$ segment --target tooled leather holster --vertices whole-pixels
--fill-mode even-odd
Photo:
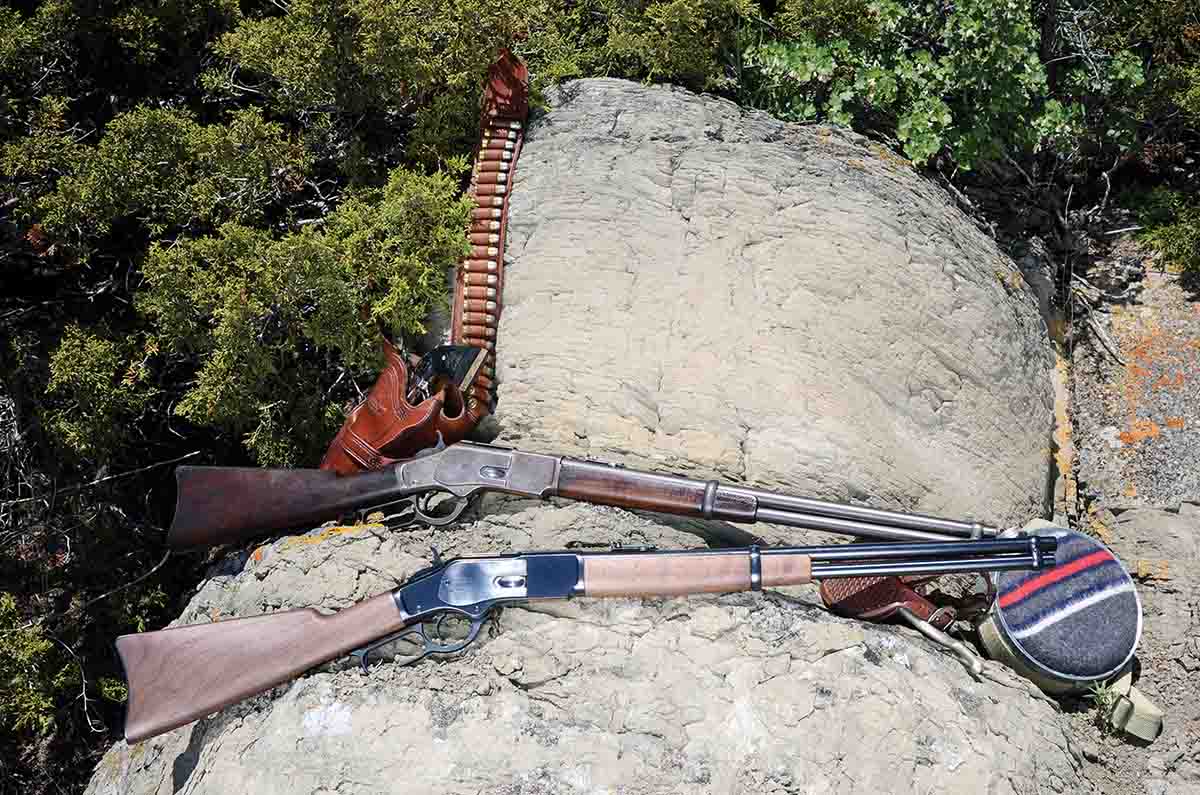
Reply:
[[[452,383],[416,406],[407,401],[408,364],[390,342],[384,341],[386,364],[377,381],[363,401],[353,409],[327,451],[320,467],[345,475],[377,468],[411,456],[426,448],[461,441],[493,408],[495,397],[495,345],[503,283],[504,249],[509,196],[528,112],[528,73],[524,64],[505,49],[490,69],[481,107],[481,135],[468,194],[474,201],[469,232],[470,253],[457,266],[449,341],[487,350],[487,356],[474,379],[461,391]]]
[[[456,441],[465,437],[476,422],[466,411],[461,391],[449,386],[415,406],[407,401],[408,365],[394,346],[384,339],[385,365],[376,382],[363,400],[352,410],[328,449],[320,467],[343,475],[375,469],[412,456],[416,451],[435,446],[441,441]]]

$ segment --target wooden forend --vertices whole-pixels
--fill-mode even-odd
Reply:
[[[642,596],[674,596],[698,593],[721,593],[751,590],[750,554],[630,554],[583,556],[584,595],[596,597]],[[811,580],[811,563],[808,556],[800,554],[766,555],[761,557],[763,586],[804,585]]]

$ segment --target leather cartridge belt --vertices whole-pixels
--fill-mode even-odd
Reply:
[[[481,132],[468,194],[474,201],[468,237],[471,252],[459,263],[456,273],[450,342],[487,348],[488,353],[482,368],[466,392],[466,410],[473,424],[491,411],[495,400],[495,347],[504,283],[504,254],[510,195],[528,114],[527,71],[523,63],[506,51],[490,69],[482,107]]]

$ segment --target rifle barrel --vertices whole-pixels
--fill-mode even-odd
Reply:
[[[937,541],[963,538],[963,536],[860,521],[787,511],[771,508],[759,508],[756,515],[758,521],[786,526],[817,530],[850,535],[863,538],[898,541]]]
[[[958,538],[996,537],[998,529],[977,523],[921,514],[905,513],[776,493],[752,488],[730,487],[729,491],[739,493],[756,501],[758,505],[757,517],[759,521],[873,537],[901,540],[934,540]]]
[[[1037,568],[1031,555],[1014,556],[990,556],[978,558],[955,560],[942,558],[858,563],[828,563],[812,562],[812,578],[816,580],[849,577],[870,577],[901,576],[966,573],[1017,570]]]
[[[762,489],[728,485],[716,480],[707,481],[683,476],[628,469],[592,461],[562,457],[560,461],[554,493],[565,498],[598,504],[739,523],[765,522],[892,541],[933,541],[997,537],[999,529],[978,523],[920,514],[913,514],[776,493]]]
[[[916,558],[948,558],[957,559],[991,555],[1027,555],[1052,556],[1057,546],[1057,541],[1052,537],[1026,537],[1005,539],[906,543],[848,544],[813,547],[775,547],[761,549],[764,555],[775,554],[777,550],[792,550],[805,552],[815,561],[821,562]]]

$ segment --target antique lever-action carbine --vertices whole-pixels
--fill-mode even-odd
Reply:
[[[453,654],[475,640],[488,613],[498,606],[527,601],[576,597],[673,596],[701,593],[723,593],[805,584],[814,579],[1039,569],[1054,565],[1057,539],[1043,535],[970,541],[657,551],[645,549],[590,553],[561,551],[438,560],[397,588],[328,616],[309,608],[123,636],[116,641],[130,689],[124,736],[132,743],[173,729],[293,678],[312,667],[349,652],[365,666],[368,653],[386,644],[405,641],[414,651],[400,662],[413,662],[429,654]]]
[[[922,541],[991,538],[1000,531],[977,523],[868,508],[677,476],[640,471],[609,464],[462,442],[371,472],[340,477],[326,470],[178,466],[177,470],[178,502],[167,540],[173,549],[238,542],[272,531],[307,526],[339,518],[353,512],[385,511],[388,525],[444,525],[456,520],[476,495],[489,491],[539,498],[559,497],[599,504],[740,523],[766,522],[891,541]]]

